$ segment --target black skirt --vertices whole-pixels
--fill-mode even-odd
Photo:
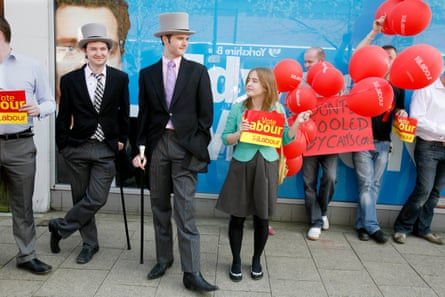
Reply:
[[[234,216],[241,217],[246,217],[250,215],[254,215],[262,219],[269,219],[275,209],[277,199],[278,185],[278,161],[269,162],[265,160],[258,151],[253,159],[247,162],[242,162],[232,159],[230,165],[228,173],[224,183],[216,205],[217,209]]]

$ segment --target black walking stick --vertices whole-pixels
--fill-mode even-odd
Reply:
[[[140,193],[140,197],[141,201],[140,202],[141,206],[140,219],[140,233],[141,231],[140,238],[140,264],[144,263],[143,257],[144,247],[144,178],[145,180],[144,171],[146,170],[141,170],[141,179],[140,184],[141,182]],[[139,149],[141,161],[142,162],[143,162],[145,157],[145,146],[140,144]]]
[[[130,238],[129,237],[128,224],[127,219],[125,202],[123,186],[123,179],[121,175],[120,180],[120,190],[121,198],[123,213],[124,223],[126,235],[127,245],[127,249],[130,250],[131,250]]]
[[[130,240],[129,235],[127,218],[126,211],[124,193],[123,187],[124,177],[122,168],[123,163],[127,161],[127,159],[124,151],[121,151],[117,154],[119,154],[117,162],[116,161],[119,177],[120,189],[122,208],[123,212],[124,224],[126,235],[127,245],[127,249],[130,250],[131,248]]]

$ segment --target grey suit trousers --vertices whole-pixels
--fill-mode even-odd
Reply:
[[[177,227],[179,251],[181,259],[181,265],[184,272],[200,272],[200,235],[195,223],[193,200],[196,191],[197,177],[197,173],[183,168],[181,165],[185,155],[185,150],[178,142],[174,131],[165,131],[162,137],[155,148],[151,157],[150,172],[150,194],[156,245],[156,258],[158,263],[167,263],[173,260],[173,237],[171,219],[172,214],[171,195],[173,191],[173,215]]]
[[[23,263],[31,260],[35,258],[36,233],[33,212],[33,205],[32,200],[34,189],[34,183],[36,167],[36,148],[32,137],[24,138],[5,140],[0,139],[0,166],[6,177],[6,181],[10,203],[13,223],[13,235],[18,247],[19,251],[16,257],[17,264]]]
[[[98,247],[98,242],[97,229],[95,221],[95,215],[106,202],[108,197],[110,187],[116,172],[115,165],[115,154],[111,148],[105,143],[94,140],[90,140],[85,143],[77,147],[68,146],[61,151],[68,169],[71,186],[73,206],[66,214],[64,218],[60,218],[56,220],[58,230],[62,238],[66,238],[79,229],[83,242],[84,246]]]

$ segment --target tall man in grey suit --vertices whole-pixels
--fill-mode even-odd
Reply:
[[[4,113],[0,111],[0,171],[4,175],[9,196],[13,227],[13,235],[18,247],[16,262],[17,267],[36,274],[45,274],[51,271],[52,267],[37,258],[35,249],[37,237],[33,213],[33,198],[36,168],[36,148],[33,138],[34,121],[41,120],[53,113],[56,106],[49,83],[48,78],[40,62],[17,53],[10,47],[11,37],[11,28],[8,22],[4,17],[0,16],[0,89],[4,92],[1,97],[7,97],[9,92],[19,90],[25,93],[26,103],[16,111],[27,120],[21,121],[9,121]],[[12,106],[18,103],[13,102]]]
[[[164,48],[163,57],[156,63],[140,71],[139,82],[139,107],[137,144],[146,146],[147,157],[141,154],[133,158],[133,165],[144,169],[148,161],[148,168],[151,205],[155,231],[157,263],[149,273],[147,278],[152,279],[160,278],[173,263],[173,241],[171,220],[172,210],[170,195],[173,191],[174,211],[173,215],[176,222],[184,285],[188,289],[198,291],[214,291],[219,287],[209,284],[200,274],[200,235],[195,223],[193,201],[196,190],[198,172],[207,172],[207,166],[210,160],[207,148],[211,138],[210,130],[213,119],[213,100],[209,76],[207,70],[203,65],[187,60],[183,56],[188,44],[189,36],[194,33],[188,29],[188,13],[168,13],[160,15],[160,31],[153,35],[160,37]]]
[[[83,242],[83,247],[77,258],[77,263],[81,264],[89,262],[99,248],[95,215],[98,210],[106,203],[111,183],[116,173],[115,160],[118,151],[123,149],[127,140],[129,119],[129,105],[128,74],[106,65],[113,42],[107,35],[106,28],[103,24],[91,23],[82,26],[83,39],[78,44],[85,54],[87,62],[84,66],[65,75],[61,78],[60,87],[61,92],[59,110],[56,122],[56,143],[66,162],[69,171],[73,203],[73,207],[66,213],[65,217],[50,220],[48,229],[51,233],[50,246],[53,253],[60,252],[59,241],[66,238],[79,229]]]

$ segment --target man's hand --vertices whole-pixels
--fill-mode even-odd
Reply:
[[[18,110],[21,112],[26,112],[29,116],[36,117],[40,115],[40,110],[39,106],[35,103],[31,103],[33,104],[25,104]]]

